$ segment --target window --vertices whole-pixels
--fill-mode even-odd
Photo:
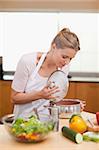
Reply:
[[[99,37],[99,13],[68,13],[66,12],[62,13],[43,12],[39,13],[33,12],[1,12],[0,15],[0,53],[3,57],[3,70],[6,71],[14,71],[16,70],[16,66],[21,56],[25,53],[27,53],[35,51],[48,51],[50,47],[50,45],[55,35],[57,34],[58,30],[62,29],[64,27],[68,27],[69,29],[77,34],[80,40],[81,49],[77,54],[75,58],[71,61],[70,70],[72,72],[99,72],[99,43],[98,45]]]
[[[81,49],[78,53],[74,59],[71,63],[71,67],[70,69],[74,72],[78,71],[81,72],[99,72],[98,62],[99,58],[99,47],[98,49],[99,33],[98,24],[99,18],[99,14],[91,13],[60,13],[59,16],[59,27],[62,28],[62,27],[67,25],[70,29],[76,33],[77,33],[78,36],[80,40],[80,45]]]

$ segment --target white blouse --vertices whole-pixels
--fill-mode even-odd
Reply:
[[[48,77],[44,77],[40,76],[38,72],[45,58],[47,53],[44,53],[40,59],[38,64],[36,67],[37,53],[31,53],[29,54],[23,55],[18,64],[17,67],[12,84],[12,89],[13,89],[18,92],[24,92],[28,93],[32,91],[38,91],[42,89],[47,83]],[[33,108],[37,108],[38,112],[41,113],[45,113],[49,114],[48,109],[45,109],[44,105],[48,105],[49,104],[49,100],[42,99],[38,99],[40,100],[33,101],[29,103],[23,104],[15,104],[14,109],[15,118],[20,117],[28,117],[32,114],[33,110]],[[62,70],[63,71],[68,75],[68,66],[64,66]]]

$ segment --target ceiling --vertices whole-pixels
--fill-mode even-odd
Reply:
[[[83,11],[94,12],[98,12],[99,10],[99,0],[0,0],[0,11],[43,11],[41,10],[46,11]]]

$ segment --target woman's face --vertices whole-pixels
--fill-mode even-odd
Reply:
[[[75,50],[71,48],[59,49],[55,48],[53,54],[54,52],[53,58],[54,56],[53,60],[54,58],[54,62],[58,68],[62,68],[64,66],[69,64],[72,58],[74,58],[77,52],[76,50],[75,52]]]

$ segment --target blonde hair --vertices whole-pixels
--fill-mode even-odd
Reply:
[[[80,43],[78,38],[76,34],[72,32],[67,28],[63,28],[55,37],[52,42],[53,45],[55,43],[57,48],[59,49],[59,48],[63,49],[67,47],[67,48],[71,48],[75,50],[76,51],[80,50]]]

